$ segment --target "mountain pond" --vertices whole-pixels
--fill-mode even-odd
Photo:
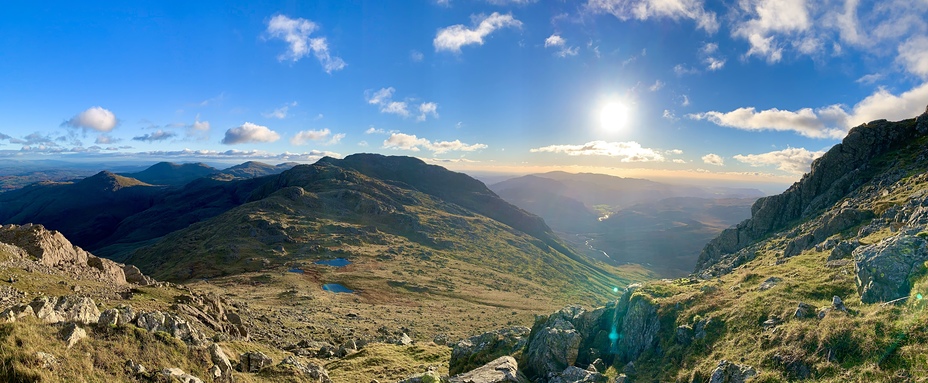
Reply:
[[[325,284],[322,286],[323,290],[335,293],[345,293],[352,294],[355,292],[340,284],[331,283],[329,284]]]
[[[334,258],[336,259],[325,260],[321,260],[314,262],[315,264],[326,265],[336,267],[344,267],[351,264],[352,262],[345,258]]]

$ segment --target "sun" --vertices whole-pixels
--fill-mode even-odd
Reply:
[[[628,107],[623,103],[615,101],[612,101],[605,104],[600,111],[600,123],[603,130],[613,132],[623,130],[628,122],[629,112]]]

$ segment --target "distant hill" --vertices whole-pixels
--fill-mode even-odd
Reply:
[[[0,194],[0,222],[20,224],[38,222],[53,230],[59,230],[78,240],[81,247],[92,247],[98,242],[111,234],[117,225],[125,218],[145,210],[154,205],[158,196],[165,191],[164,187],[151,185],[138,180],[103,171],[93,176],[73,182],[47,182],[34,184],[24,188]]]
[[[217,169],[202,163],[191,163],[177,164],[169,162],[160,162],[140,172],[123,174],[123,176],[134,178],[147,183],[155,185],[181,186],[197,179],[210,176],[220,172]]]
[[[591,257],[616,264],[637,263],[665,277],[676,277],[686,275],[695,263],[701,248],[720,231],[749,217],[751,203],[764,193],[755,189],[692,186],[667,184],[647,180],[586,173],[549,172],[510,179],[490,186],[503,199],[539,216],[575,248]]]
[[[277,165],[271,165],[255,161],[249,161],[244,163],[227,168],[215,175],[214,178],[223,179],[244,179],[260,177],[278,174],[300,164],[293,162],[282,163]]]

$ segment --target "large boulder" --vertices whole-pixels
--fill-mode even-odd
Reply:
[[[263,368],[269,366],[273,363],[273,360],[262,352],[250,351],[240,355],[240,359],[239,370],[243,372],[254,373],[258,372]]]
[[[170,381],[178,381],[182,383],[203,383],[203,381],[195,376],[189,374],[178,368],[166,368],[161,371],[161,375],[166,378]]]
[[[66,342],[68,350],[72,347],[78,342],[88,336],[85,330],[74,323],[68,323],[59,333],[60,338]]]
[[[308,377],[312,383],[332,383],[327,371],[324,367],[311,363],[306,363],[300,362],[295,356],[291,355],[281,361],[278,366],[286,367],[290,367],[301,373],[304,377]]]
[[[151,332],[163,331],[181,340],[190,345],[199,346],[206,344],[206,336],[184,319],[177,315],[172,313],[166,313],[157,311],[151,312],[144,312],[138,315],[136,322],[137,326]]]
[[[559,373],[576,362],[582,337],[571,321],[580,316],[584,311],[578,307],[567,307],[547,317],[538,317],[532,330],[527,351],[525,357],[526,369],[532,376],[545,377],[552,373]]]
[[[136,315],[131,306],[125,305],[121,305],[115,308],[108,309],[102,312],[98,320],[98,324],[102,325],[123,326],[134,322],[136,318]]]
[[[449,368],[450,375],[455,375],[492,361],[502,356],[512,355],[524,348],[531,332],[530,328],[522,326],[515,326],[484,333],[458,342],[453,347]]]
[[[126,276],[123,270],[124,265],[112,261],[108,259],[101,258],[91,255],[87,255],[87,265],[98,270],[105,278],[114,282],[119,285],[124,285],[127,283]]]
[[[97,323],[100,313],[95,303],[90,297],[68,296],[58,298],[54,310],[62,317],[64,321],[74,322],[86,324]]]
[[[488,363],[483,366],[468,372],[454,376],[449,379],[449,383],[529,383],[528,379],[518,371],[518,365],[515,359],[510,356],[502,356]]]
[[[857,286],[862,302],[866,303],[885,302],[908,296],[911,288],[910,276],[924,269],[924,264],[928,259],[928,241],[918,236],[902,234],[885,239],[877,244],[859,247],[852,252],[856,262]]]
[[[152,278],[143,274],[136,266],[130,265],[123,265],[122,268],[126,282],[142,286],[147,286],[156,284],[157,282]]]

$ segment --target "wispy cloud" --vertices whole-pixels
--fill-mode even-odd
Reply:
[[[317,24],[309,20],[301,18],[293,19],[281,14],[273,16],[269,21],[266,30],[267,36],[283,40],[289,45],[287,51],[278,56],[278,60],[283,61],[289,60],[295,62],[311,53],[316,57],[327,73],[344,69],[346,63],[339,57],[331,55],[326,38],[322,37],[309,37],[312,33],[319,29]]]
[[[267,118],[282,119],[286,118],[288,116],[288,112],[291,107],[295,107],[298,105],[296,101],[293,101],[273,110],[273,111],[266,113],[262,113],[263,116]]]
[[[484,144],[469,144],[463,143],[459,140],[449,141],[436,141],[434,142],[424,138],[420,138],[415,135],[411,135],[402,133],[392,133],[388,139],[383,142],[382,148],[387,149],[393,149],[417,152],[423,149],[433,152],[435,154],[440,154],[452,151],[460,151],[469,152],[487,148],[488,146]]]
[[[619,158],[620,162],[661,162],[665,160],[664,156],[654,149],[642,147],[639,143],[634,141],[622,142],[591,141],[581,145],[553,145],[537,148],[530,149],[530,152],[535,153],[545,152],[566,154],[570,156],[603,156]]]
[[[564,58],[569,56],[573,56],[577,55],[579,51],[578,47],[569,46],[566,44],[566,40],[557,34],[553,34],[547,38],[544,43],[544,48],[556,48],[555,55],[559,57]]]
[[[460,53],[463,46],[470,45],[483,45],[485,38],[496,30],[504,28],[521,28],[522,22],[516,19],[510,14],[501,14],[495,12],[488,16],[480,15],[471,17],[475,27],[471,28],[461,24],[455,25],[440,29],[433,40],[433,45],[436,51],[448,51],[456,53]]]
[[[369,90],[365,91],[365,96],[369,104],[378,106],[381,113],[394,114],[406,118],[414,115],[410,110],[410,105],[419,104],[415,107],[417,112],[416,117],[416,121],[424,121],[430,116],[434,118],[439,118],[438,109],[439,105],[434,102],[419,102],[413,98],[408,98],[401,101],[392,100],[395,90],[392,86],[375,91]]]
[[[145,142],[149,142],[164,141],[176,137],[176,133],[159,129],[157,131],[139,136],[133,137],[132,140]],[[105,143],[109,143],[108,139]]]
[[[776,166],[780,170],[794,174],[802,174],[808,172],[813,161],[826,153],[823,151],[809,151],[804,148],[789,148],[760,154],[739,155],[735,155],[734,159],[752,166]]]
[[[610,14],[621,20],[630,20],[667,19],[678,20],[682,19],[693,20],[699,28],[711,33],[716,32],[719,28],[716,14],[705,9],[702,0],[588,0],[585,8],[594,13],[603,13]]]
[[[325,141],[322,145],[329,145],[338,143],[343,138],[347,135],[343,133],[334,134],[327,128],[319,130],[312,130],[300,131],[290,139],[290,143],[297,146],[306,144],[312,141]]]

